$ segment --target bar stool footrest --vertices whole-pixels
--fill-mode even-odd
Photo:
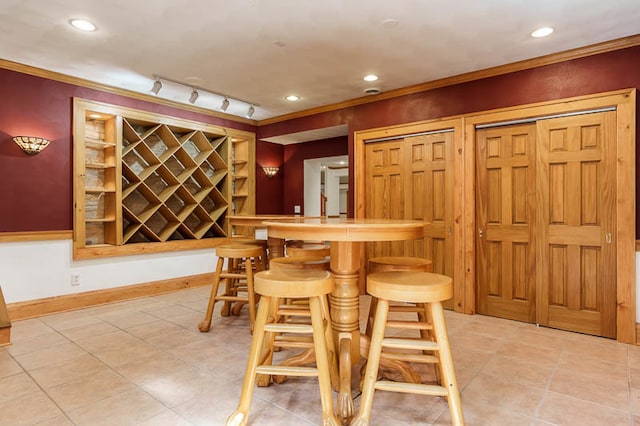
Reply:
[[[318,370],[313,367],[285,366],[262,365],[256,368],[256,373],[259,374],[285,376],[315,377],[319,376],[318,375]]]
[[[279,323],[274,324],[265,324],[265,331],[271,332],[284,333],[313,333],[313,327],[309,324],[301,324]]]
[[[448,394],[446,387],[441,386],[410,383],[399,382],[395,382],[383,380],[375,383],[375,389],[385,391],[407,393],[436,396],[441,396],[446,397]]]
[[[380,355],[382,359],[390,360],[394,360],[406,362],[420,363],[427,364],[434,364],[439,362],[439,360],[436,356],[430,355],[417,354],[395,353],[384,352]]]
[[[412,349],[426,351],[435,351],[439,350],[439,346],[436,342],[420,340],[403,339],[395,338],[384,338],[382,341],[382,347],[392,348],[399,349]]]

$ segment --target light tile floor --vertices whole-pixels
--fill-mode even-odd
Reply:
[[[209,288],[196,288],[173,293],[15,322],[12,329],[12,345],[0,348],[0,425],[222,425],[238,401],[250,340],[246,309],[237,317],[221,318],[216,312],[210,333],[200,333],[196,327],[204,314]],[[640,425],[640,348],[605,339],[477,315],[471,316],[447,312],[447,321],[466,421],[470,425]],[[292,378],[284,384],[255,389],[249,424],[258,425],[309,425],[321,423],[319,398],[315,379]],[[448,424],[450,419],[446,403],[440,398],[377,392],[374,401],[372,425],[415,425]]]

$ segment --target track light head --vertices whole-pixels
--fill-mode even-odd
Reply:
[[[157,79],[155,80],[152,88],[151,91],[154,95],[157,95],[162,88],[162,83],[159,79],[155,78]]]
[[[249,108],[246,116],[247,118],[251,118],[253,115],[255,111],[255,109],[253,105],[252,104]]]
[[[221,109],[222,111],[226,111],[228,108],[230,104],[230,102],[227,97],[225,97],[221,105]]]
[[[189,98],[189,102],[192,104],[194,104],[198,98],[199,97],[199,93],[198,92],[196,89],[193,89]]]

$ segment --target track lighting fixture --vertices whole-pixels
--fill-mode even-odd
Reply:
[[[226,111],[228,108],[230,103],[227,97],[225,97],[222,103],[221,108],[222,111]]]
[[[199,97],[199,93],[198,92],[196,89],[193,89],[189,98],[189,102],[192,104],[194,104],[198,98]]]
[[[157,74],[152,74],[153,85],[150,91],[156,95],[164,88],[163,97],[173,98],[176,86],[180,86],[191,89],[190,95],[187,102],[194,105],[199,98],[202,91],[206,95],[201,102],[202,104],[210,103],[212,99],[208,94],[210,94],[222,100],[219,109],[225,113],[232,106],[232,111],[238,106],[235,102],[237,101],[241,104],[249,105],[246,117],[251,119],[255,112],[256,104],[248,101],[218,93],[199,86],[183,82]],[[162,85],[165,82],[172,83],[167,86]],[[242,113],[234,112],[230,114],[239,115]],[[231,105],[231,101],[234,101],[234,105]],[[202,107],[209,108],[207,105]],[[217,101],[213,98],[215,103]]]
[[[162,88],[162,82],[158,79],[156,79],[151,90],[152,93],[156,95],[157,95]]]

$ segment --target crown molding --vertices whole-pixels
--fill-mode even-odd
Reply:
[[[256,126],[257,121],[196,106],[188,105],[146,94],[120,88],[48,70],[27,65],[3,59],[0,59],[0,68],[70,84],[81,87],[93,89],[130,98],[198,113],[228,120],[240,123]]]
[[[377,95],[361,97],[337,103],[295,112],[258,121],[257,125],[262,126],[355,106],[422,92],[439,88],[486,78],[515,72],[553,64],[623,49],[640,45],[640,34],[608,41],[596,44],[503,65],[444,78],[384,92]]]

